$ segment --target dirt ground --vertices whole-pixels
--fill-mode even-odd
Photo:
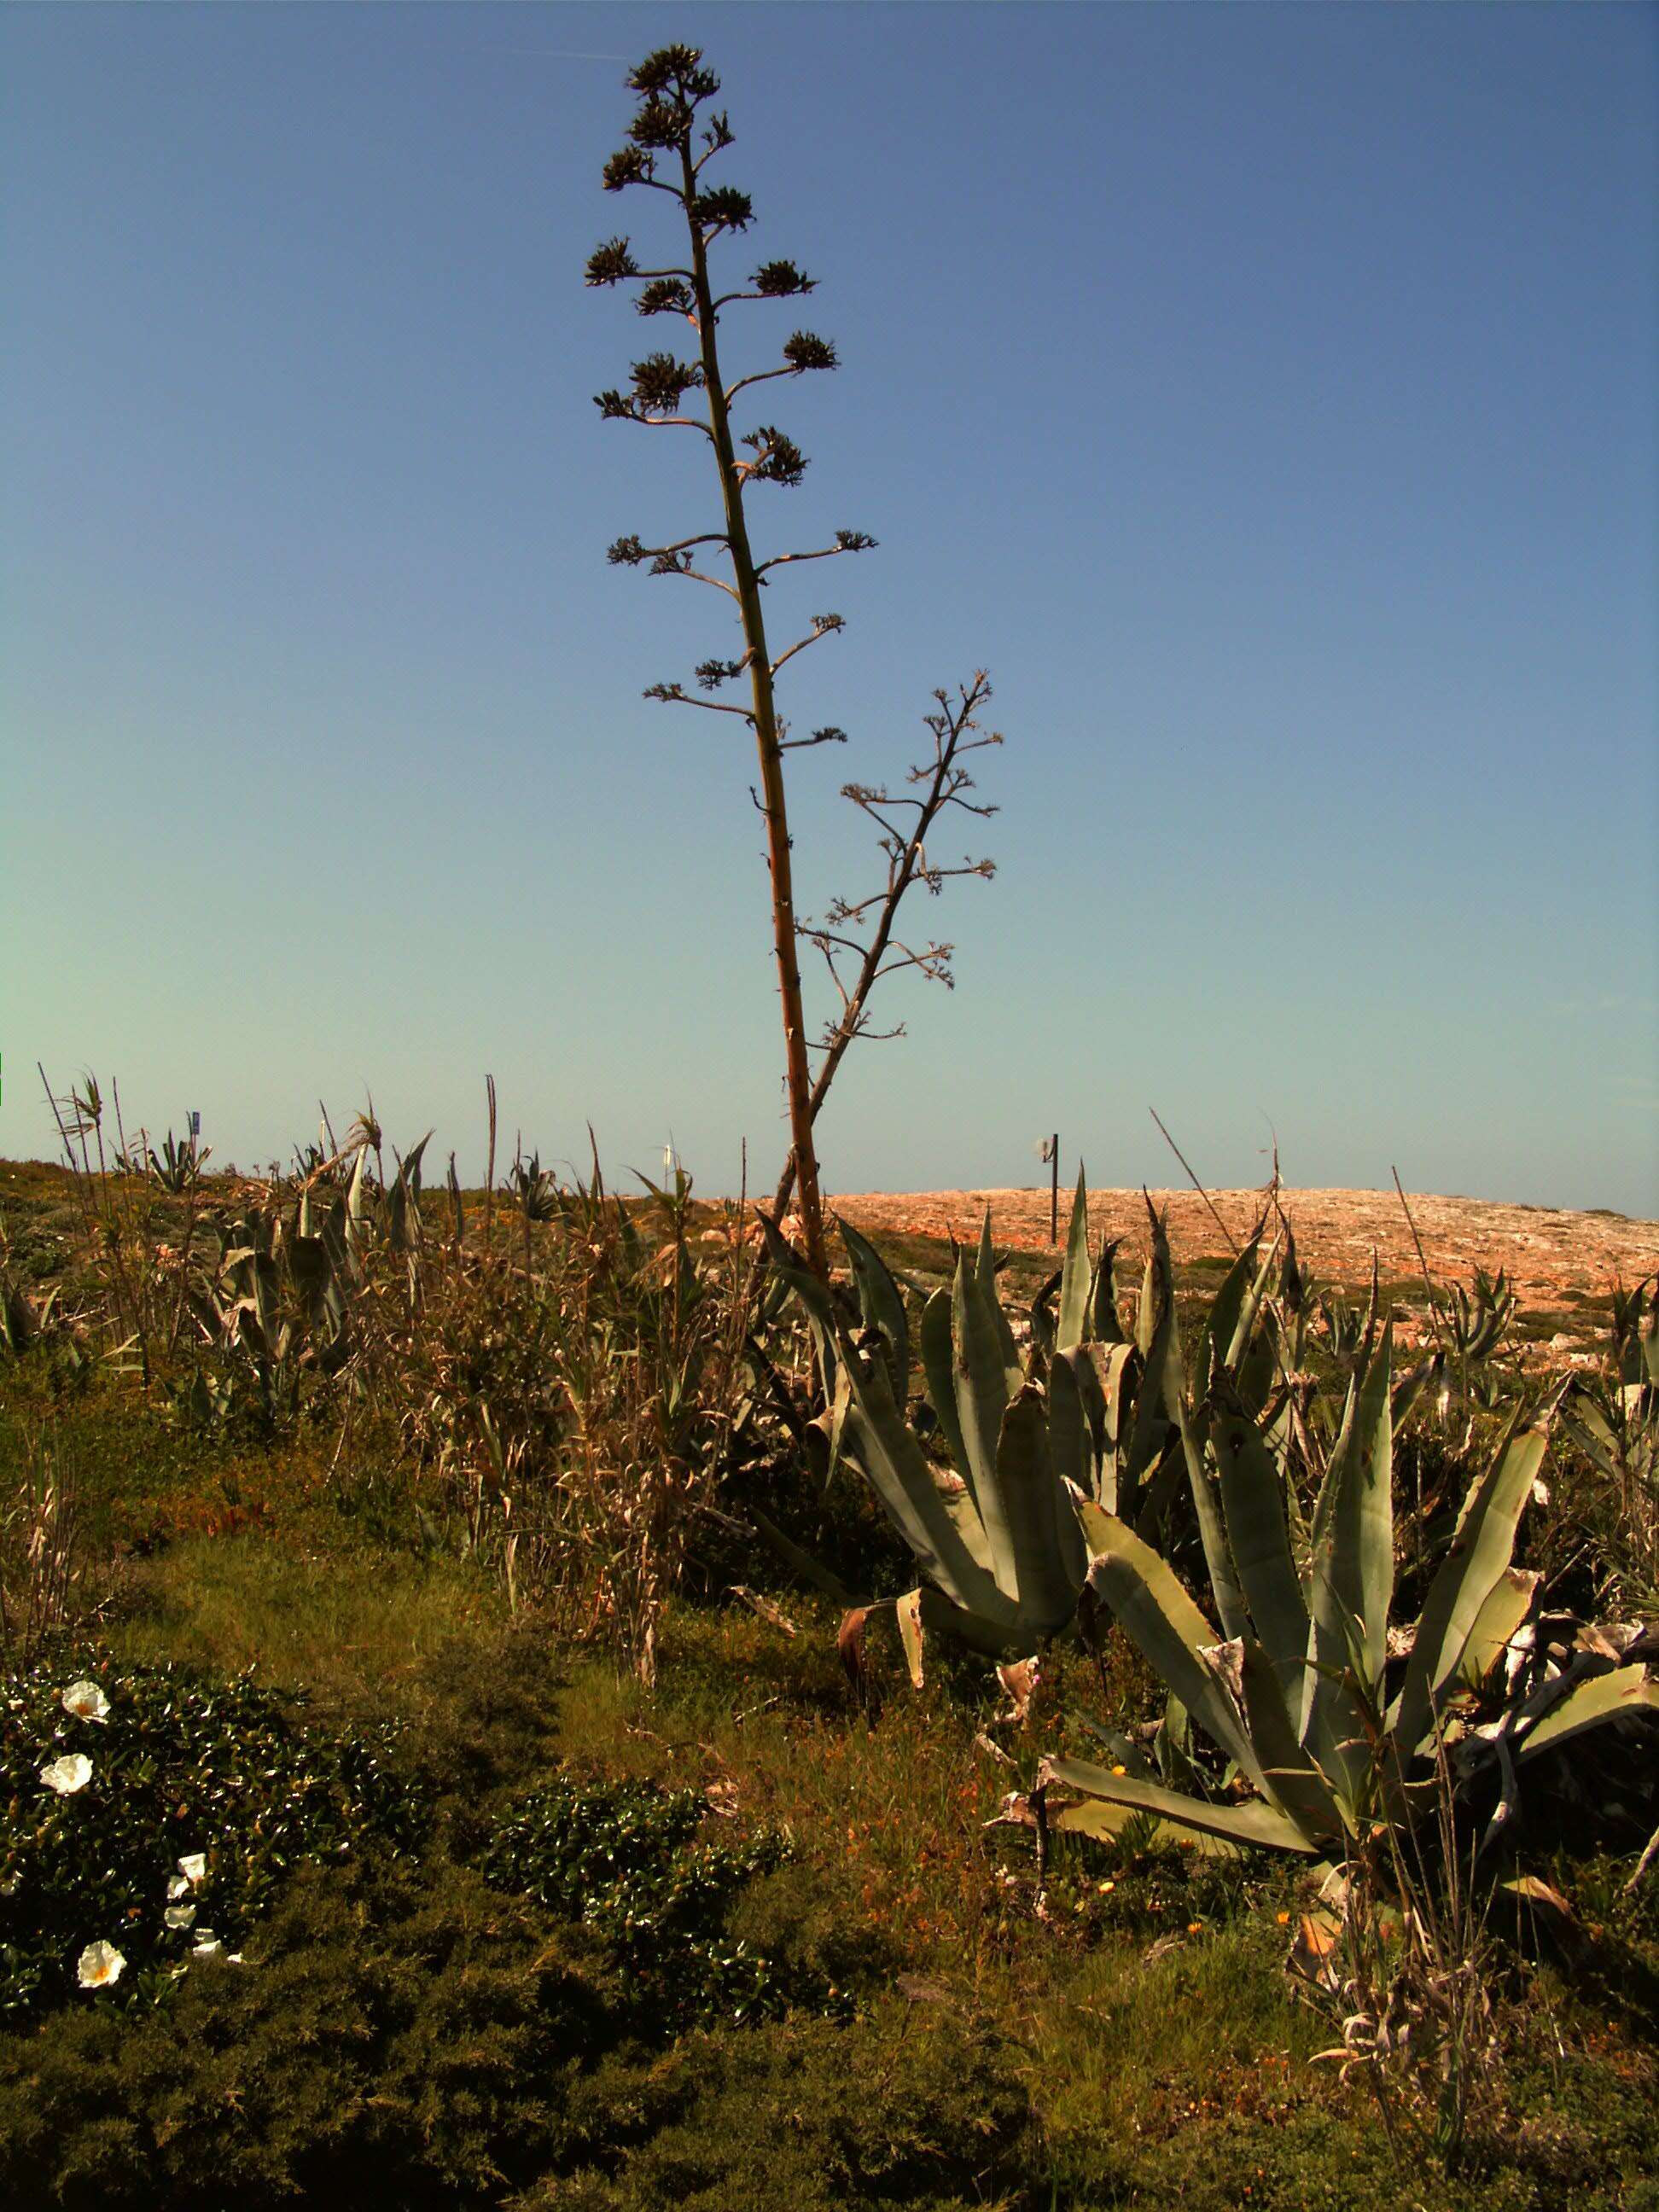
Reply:
[[[1628,1287],[1659,1268],[1659,1223],[1609,1215],[1408,1193],[1410,1212],[1433,1280],[1470,1282],[1477,1267],[1506,1270],[1522,1305],[1554,1305],[1563,1296],[1601,1297],[1618,1283]],[[1280,1193],[1304,1263],[1325,1279],[1358,1285],[1369,1278],[1373,1251],[1384,1279],[1420,1279],[1422,1270],[1412,1231],[1397,1192],[1298,1188]],[[1050,1193],[1028,1188],[836,1195],[829,1203],[860,1227],[894,1234],[964,1238],[975,1235],[988,1202],[999,1244],[1034,1250],[1049,1250]],[[1212,1192],[1209,1204],[1191,1188],[1151,1192],[1154,1205],[1167,1211],[1172,1251],[1178,1264],[1227,1255],[1229,1245],[1215,1217],[1241,1242],[1260,1213],[1264,1196],[1254,1189]],[[1124,1237],[1127,1251],[1145,1249],[1146,1205],[1139,1190],[1101,1190],[1089,1195],[1093,1234]],[[1070,1195],[1061,1191],[1061,1237],[1069,1216]]]

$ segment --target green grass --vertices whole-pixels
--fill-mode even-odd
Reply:
[[[480,1573],[460,1560],[384,1552],[313,1553],[246,1533],[185,1539],[131,1569],[109,1632],[110,1648],[119,1656],[153,1663],[173,1656],[199,1668],[229,1674],[256,1666],[262,1676],[283,1686],[319,1688],[344,1702],[418,1694],[418,1683],[432,1661],[454,1645],[470,1650],[500,1616],[499,1595]]]

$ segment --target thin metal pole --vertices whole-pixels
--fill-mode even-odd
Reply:
[[[1051,1245],[1058,1243],[1059,1142],[1059,1133],[1054,1132],[1051,1142]]]

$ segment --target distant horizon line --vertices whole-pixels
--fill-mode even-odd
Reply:
[[[1050,1190],[1048,1182],[866,1186],[854,1189],[825,1189],[825,1200],[874,1198],[994,1200],[1000,1196],[1038,1196]],[[1659,1230],[1659,1218],[1604,1206],[1580,1206],[1482,1195],[1478,1193],[1407,1188],[1407,1199],[1498,1207],[1517,1212],[1615,1220]],[[1188,1182],[1170,1183],[1087,1184],[1090,1200],[1114,1197],[1194,1198],[1200,1200],[1266,1198],[1275,1187],[1270,1181],[1257,1184],[1206,1184],[1200,1188]],[[1292,1183],[1280,1180],[1276,1188],[1285,1196],[1389,1195],[1394,1187],[1379,1183]],[[274,1178],[255,1168],[242,1168],[234,1159],[203,1166],[204,1182],[269,1182]],[[41,1166],[65,1173],[84,1172],[59,1156],[0,1154],[0,1167]],[[742,1194],[736,1190],[706,1191],[694,1184],[693,1194],[704,1203],[738,1203]],[[1061,1178],[1062,1210],[1069,1204],[1076,1179]],[[485,1190],[483,1179],[460,1182],[463,1196]],[[423,1188],[431,1193],[443,1188],[440,1182],[423,1176]],[[281,1170],[283,1180],[302,1180],[290,1166]],[[749,1193],[747,1203],[764,1203],[763,1194]],[[112,1154],[107,1172],[120,1174]],[[641,1171],[629,1166],[621,1172],[633,1177]],[[507,1188],[497,1182],[497,1196]]]

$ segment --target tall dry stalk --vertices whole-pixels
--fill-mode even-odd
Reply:
[[[79,1575],[73,1489],[58,1451],[43,1436],[27,1437],[9,1494],[0,1500],[0,1647],[12,1661],[27,1657],[49,1634],[69,1620]]]
[[[1395,1755],[1384,1732],[1375,1736],[1376,1803],[1361,1820],[1347,1859],[1327,1887],[1334,1909],[1304,1917],[1291,1963],[1305,1995],[1340,2028],[1341,2042],[1319,2057],[1362,2076],[1373,2096],[1384,2131],[1401,2166],[1431,2154],[1449,2171],[1458,2166],[1474,2117],[1493,2099],[1500,2051],[1491,1995],[1492,1954],[1486,1927],[1490,1892],[1476,1881],[1477,1846],[1459,1836],[1455,1782],[1443,1741],[1437,1733],[1432,1818],[1407,1823],[1385,1814],[1386,1766]]]
[[[712,586],[734,603],[744,649],[736,659],[706,659],[694,672],[702,694],[746,678],[747,705],[696,695],[677,681],[652,685],[646,696],[739,719],[755,739],[759,783],[750,793],[766,825],[774,956],[782,1015],[791,1150],[778,1194],[780,1209],[795,1188],[809,1267],[827,1274],[815,1121],[846,1049],[869,1029],[868,994],[883,976],[907,968],[949,981],[949,945],[905,946],[893,934],[897,908],[916,883],[937,893],[947,876],[991,873],[984,860],[948,866],[927,850],[927,834],[949,806],[985,814],[962,795],[972,784],[960,757],[997,737],[975,735],[974,711],[989,690],[980,673],[955,703],[938,691],[934,757],[908,772],[919,798],[849,782],[842,793],[876,821],[888,866],[885,883],[866,900],[837,900],[817,924],[797,916],[784,754],[847,740],[835,724],[792,737],[776,704],[775,679],[790,660],[846,627],[840,613],[817,613],[804,633],[774,654],[762,595],[784,567],[869,550],[876,541],[860,530],[837,530],[828,544],[756,557],[746,501],[756,485],[799,486],[809,464],[795,441],[773,423],[736,432],[732,404],[757,386],[837,368],[836,347],[813,331],[795,330],[775,364],[727,380],[720,349],[721,318],[735,305],[802,298],[816,283],[789,259],[768,259],[748,277],[717,289],[714,252],[749,229],[754,212],[747,192],[705,181],[704,170],[735,143],[727,114],[710,106],[720,88],[696,47],[676,44],[650,54],[625,80],[640,101],[623,145],[604,167],[606,191],[645,187],[672,201],[684,226],[685,261],[641,268],[626,237],[609,240],[587,261],[590,286],[639,285],[635,304],[642,317],[680,317],[692,336],[694,358],[655,351],[631,365],[631,389],[597,395],[602,416],[651,428],[688,428],[708,441],[720,495],[720,526],[649,547],[637,536],[621,537],[610,546],[611,562]],[[824,956],[842,1004],[815,1048],[807,1034],[798,946],[804,937]],[[814,1079],[810,1054],[822,1054]]]

